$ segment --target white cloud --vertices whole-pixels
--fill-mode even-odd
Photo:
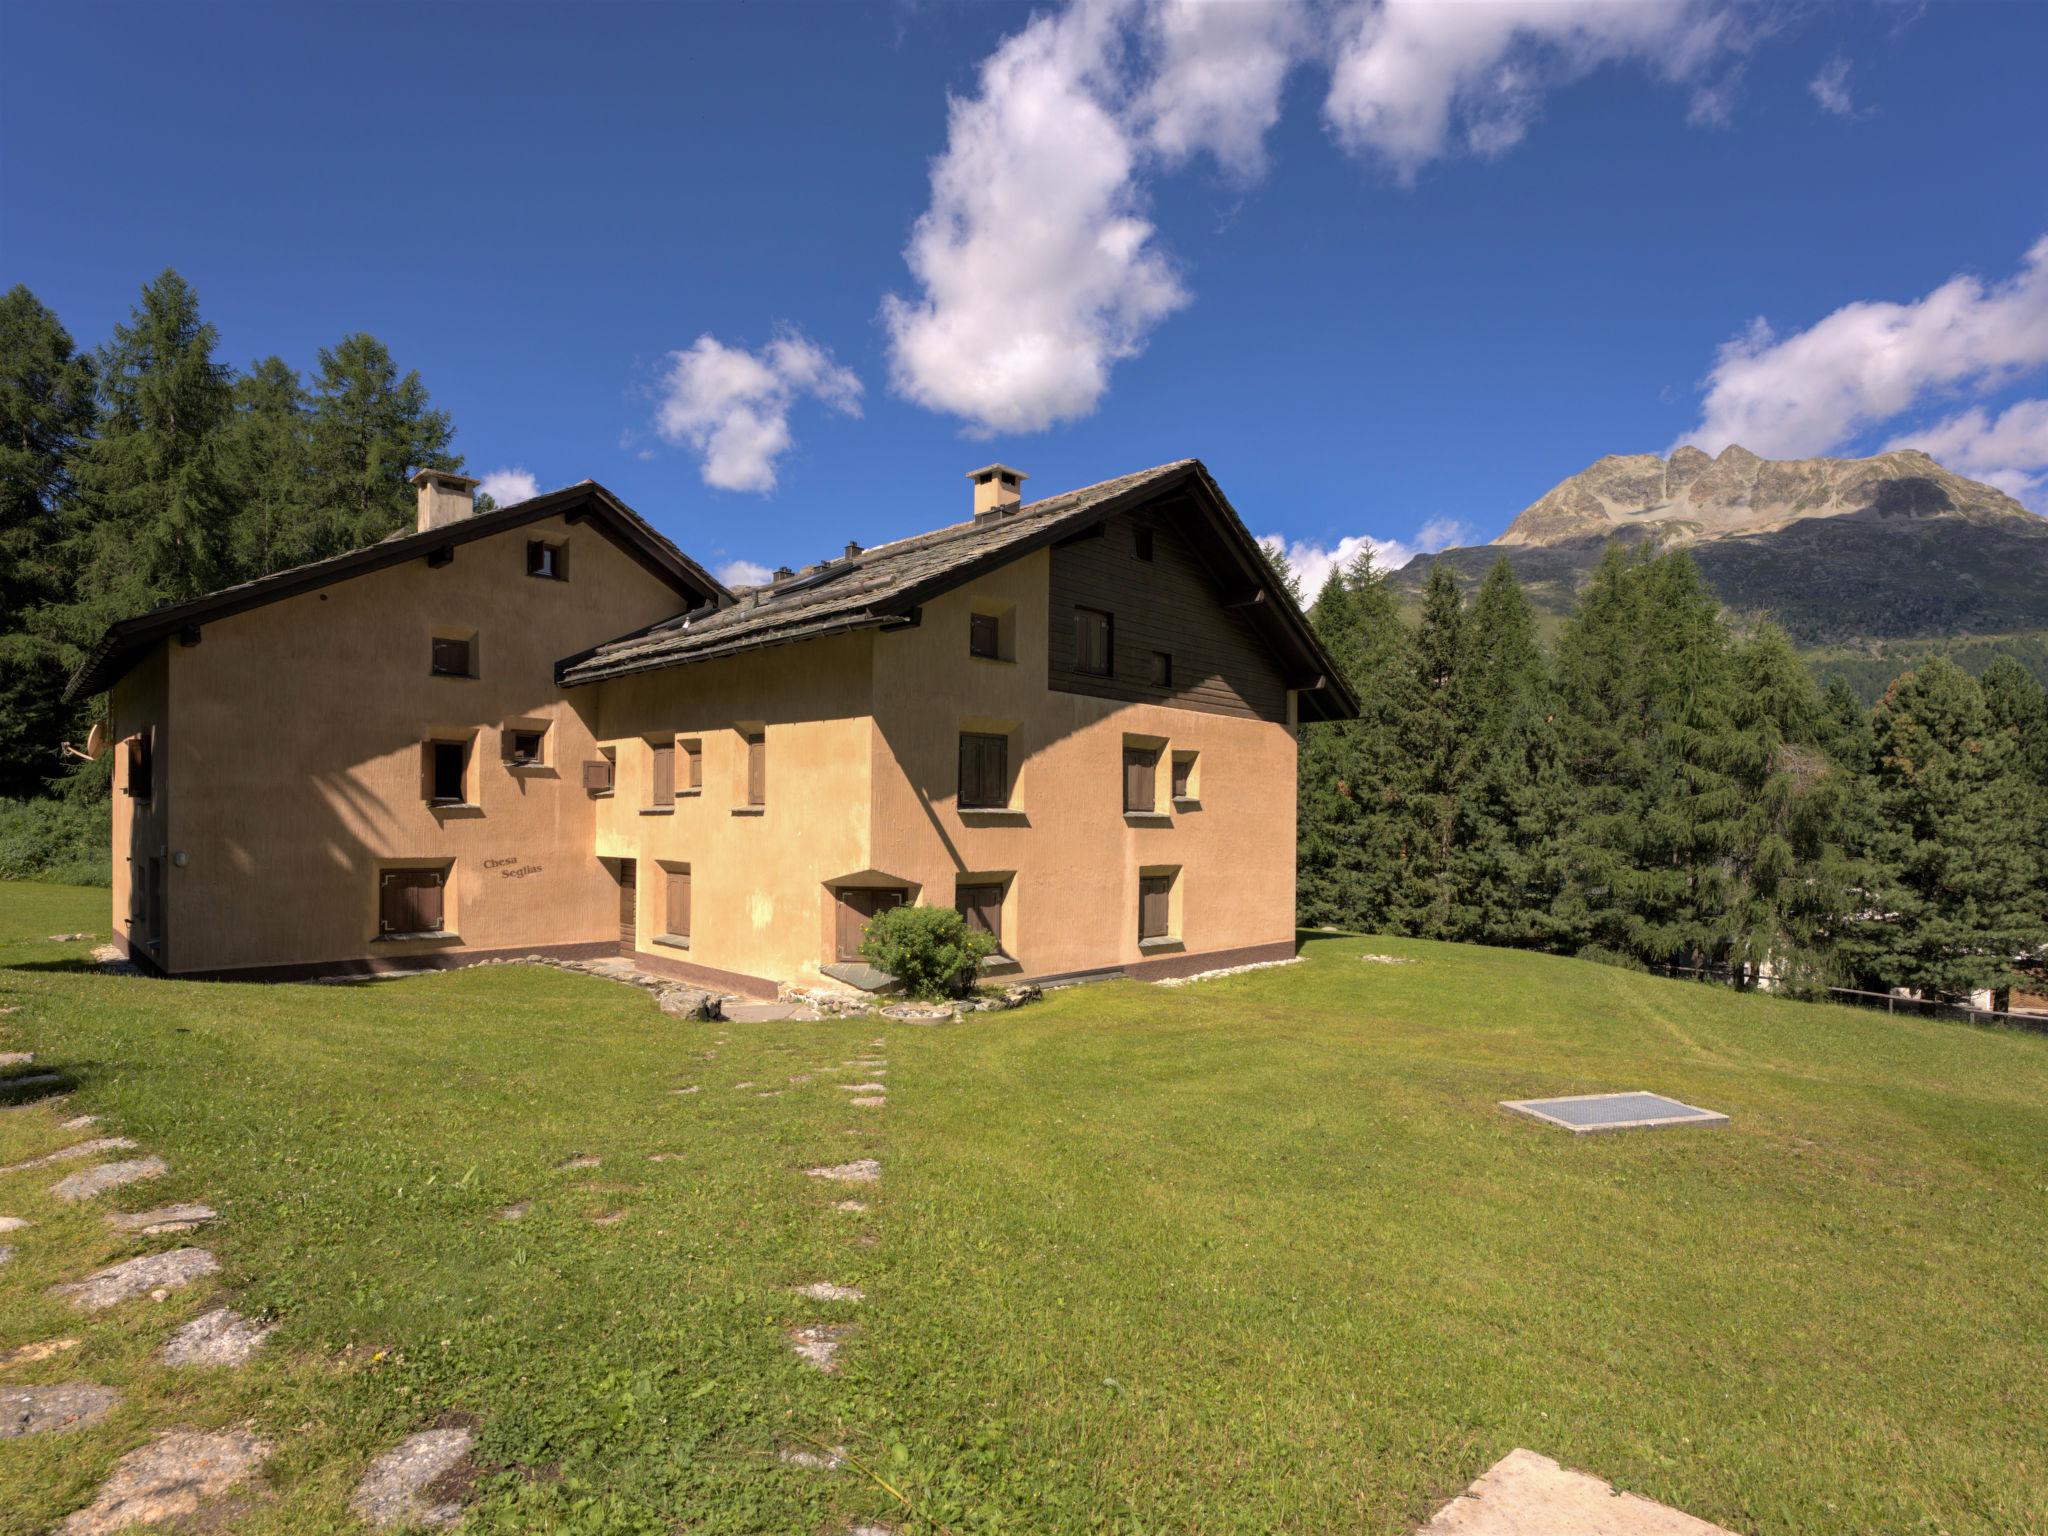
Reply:
[[[1346,148],[1384,162],[1405,182],[1424,163],[1459,146],[1482,155],[1502,154],[1524,136],[1546,92],[1611,61],[1633,61],[1692,91],[1694,122],[1726,121],[1742,56],[1758,34],[1752,0],[1071,0],[1061,9],[1035,16],[983,61],[974,92],[951,99],[947,145],[931,167],[931,202],[913,226],[905,255],[917,291],[883,298],[894,390],[915,404],[961,418],[975,435],[1036,431],[1092,413],[1106,392],[1114,366],[1141,353],[1153,329],[1192,299],[1147,213],[1150,178],[1207,155],[1234,182],[1257,180],[1293,68],[1313,58],[1331,69],[1324,115]]]
[[[742,559],[735,559],[726,562],[717,567],[714,573],[717,579],[727,587],[756,586],[769,582],[773,574],[770,568],[756,562]]]
[[[1185,289],[1156,243],[1135,177],[1140,147],[1112,104],[1119,91],[1124,5],[1117,0],[1075,0],[1064,12],[1037,17],[982,64],[978,94],[950,102],[948,147],[931,168],[932,202],[915,224],[905,256],[923,292],[919,298],[885,297],[882,316],[891,336],[894,386],[916,404],[962,417],[978,432],[1033,431],[1091,412],[1106,388],[1112,363],[1136,354],[1152,326],[1188,301]]]
[[[1887,449],[1918,448],[1956,472],[1996,486],[2037,511],[2048,511],[2048,398],[2017,401],[1994,418],[1981,406],[1970,408],[1923,429],[1901,433],[1885,445]]]
[[[1148,10],[1143,29],[1152,75],[1138,110],[1147,141],[1168,165],[1178,165],[1206,150],[1231,177],[1248,182],[1266,170],[1265,136],[1278,121],[1285,79],[1312,42],[1310,19],[1300,0],[1155,0]]]
[[[1748,48],[1754,36],[1735,5],[1725,0],[1476,0],[1355,0],[1338,13],[1325,119],[1350,151],[1382,160],[1402,183],[1410,183],[1422,166],[1458,147],[1482,157],[1499,156],[1522,141],[1548,93],[1612,62],[1644,65],[1670,83],[1692,87],[1691,121],[1719,126],[1731,108],[1732,80],[1716,70]]]
[[[1406,541],[1366,535],[1346,536],[1330,547],[1312,540],[1288,542],[1282,534],[1269,533],[1258,541],[1269,550],[1283,557],[1299,582],[1305,601],[1313,602],[1333,569],[1348,567],[1361,552],[1370,550],[1375,570],[1398,571],[1418,555],[1465,543],[1472,537],[1469,526],[1455,519],[1437,518],[1424,523],[1412,540]]]
[[[1809,83],[1809,90],[1820,108],[1828,114],[1847,119],[1855,118],[1859,113],[1848,84],[1851,62],[1846,56],[1836,55],[1830,59]]]
[[[797,400],[812,396],[838,412],[859,416],[862,385],[851,371],[835,364],[829,351],[787,327],[759,352],[728,346],[706,333],[687,349],[671,353],[656,417],[657,431],[671,443],[687,443],[699,454],[701,479],[714,488],[767,493],[775,488],[777,460],[794,445],[787,418]]]
[[[2034,243],[2017,275],[1993,285],[1962,274],[1912,302],[1857,302],[1843,306],[1805,330],[1780,339],[1763,319],[1721,348],[1708,379],[1700,426],[1682,439],[1715,454],[1733,442],[1767,458],[1800,457],[1830,452],[1938,397],[1966,390],[1984,394],[2048,363],[2048,235]]]
[[[498,506],[508,506],[534,497],[539,494],[538,482],[533,474],[523,468],[510,467],[498,469],[483,476],[478,489],[480,494],[489,496]]]

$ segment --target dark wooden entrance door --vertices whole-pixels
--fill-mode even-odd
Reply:
[[[621,953],[630,957],[636,952],[637,929],[637,865],[635,860],[622,858],[617,861],[619,890],[619,932]]]
[[[907,894],[899,888],[849,888],[839,891],[837,949],[837,960],[856,961],[860,959],[860,945],[870,919],[881,912],[904,904]]]

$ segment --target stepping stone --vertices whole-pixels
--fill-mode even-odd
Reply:
[[[687,1155],[677,1152],[660,1152],[649,1154],[648,1161],[657,1163],[683,1161]]]
[[[795,1004],[777,1002],[757,1001],[743,1002],[735,1001],[724,1004],[723,1017],[730,1022],[763,1022],[787,1020],[816,1021],[820,1016],[815,1009]]]
[[[757,1086],[752,1080],[737,1082],[733,1086],[733,1091],[738,1091],[752,1089]]]
[[[571,1157],[557,1164],[557,1170],[572,1170],[596,1168],[602,1166],[602,1157],[585,1153]]]
[[[881,1164],[876,1159],[861,1159],[849,1163],[808,1168],[804,1171],[811,1177],[843,1182],[872,1183],[879,1179],[881,1172]]]
[[[98,1272],[84,1280],[50,1287],[48,1295],[69,1301],[74,1308],[87,1311],[100,1311],[141,1295],[180,1288],[219,1269],[219,1263],[209,1251],[196,1248],[182,1248],[128,1260]]]
[[[0,1069],[30,1065],[34,1059],[34,1053],[25,1051],[0,1052]],[[11,1008],[5,1011],[11,1012]]]
[[[0,1350],[0,1370],[16,1365],[36,1363],[65,1352],[78,1346],[82,1341],[76,1336],[23,1344],[6,1350]]]
[[[351,1500],[350,1508],[370,1526],[381,1529],[399,1526],[448,1526],[459,1520],[463,1511],[458,1501],[435,1499],[429,1487],[465,1461],[474,1443],[474,1430],[465,1427],[422,1431],[410,1436],[372,1462]]]
[[[789,1344],[798,1357],[825,1374],[835,1374],[839,1368],[836,1357],[841,1341],[852,1332],[852,1324],[809,1324],[788,1330]]]
[[[843,1084],[835,1085],[843,1091],[855,1093],[873,1093],[886,1091],[886,1085],[879,1082],[865,1082],[856,1084]]]
[[[246,1363],[277,1327],[245,1318],[227,1307],[219,1307],[202,1315],[178,1330],[159,1352],[158,1357],[163,1364],[174,1366],[237,1367]]]
[[[133,1149],[138,1144],[131,1139],[120,1137],[106,1137],[86,1141],[28,1160],[0,1167],[0,1175],[32,1170],[97,1154],[101,1152]]]
[[[765,1090],[757,1093],[758,1097],[773,1097],[782,1096],[783,1090]]]
[[[245,1429],[216,1433],[171,1432],[122,1457],[91,1505],[74,1513],[57,1529],[60,1536],[100,1536],[138,1526],[192,1520],[207,1502],[218,1499],[257,1470],[272,1448]]]
[[[110,1214],[104,1219],[114,1231],[137,1236],[150,1236],[187,1232],[217,1218],[218,1213],[207,1205],[196,1203],[177,1203],[140,1212]]]
[[[855,1098],[848,1101],[853,1107],[885,1107],[887,1100],[882,1096],[868,1096]]]
[[[120,1399],[120,1393],[112,1388],[84,1383],[8,1389],[0,1392],[0,1441],[40,1433],[61,1433],[90,1425],[104,1419]]]
[[[94,938],[93,934],[85,932],[51,934],[46,941],[53,943],[66,943],[87,942]]]
[[[688,1095],[700,1092],[700,1085],[693,1084],[687,1086],[671,1090],[672,1094],[679,1095]]]
[[[12,1261],[15,1249],[10,1245],[0,1245],[0,1267]]]
[[[505,1207],[499,1211],[498,1218],[505,1222],[518,1222],[530,1211],[531,1201],[519,1201]]]
[[[94,1197],[108,1190],[144,1180],[160,1177],[169,1172],[168,1166],[159,1156],[146,1159],[103,1164],[71,1174],[52,1187],[49,1193],[62,1202],[73,1203]]]
[[[23,1229],[33,1224],[28,1219],[10,1216],[0,1216],[0,1233]]]
[[[1519,1447],[1498,1462],[1415,1532],[1413,1536],[1524,1536],[1528,1533],[1569,1532],[1576,1536],[1733,1536],[1725,1529],[1631,1493],[1618,1493],[1606,1482],[1589,1474],[1564,1469],[1556,1461]]]
[[[60,1129],[77,1130],[88,1128],[99,1123],[100,1117],[92,1114],[82,1114],[66,1120],[60,1123]]]
[[[864,1291],[858,1287],[819,1281],[798,1289],[798,1294],[812,1300],[859,1302],[865,1299]]]
[[[832,1446],[821,1451],[795,1448],[787,1448],[778,1452],[778,1460],[785,1464],[810,1470],[833,1471],[843,1465],[847,1454],[845,1446]]]
[[[855,1199],[846,1199],[835,1203],[834,1209],[844,1212],[863,1213],[870,1209],[866,1202]]]
[[[626,1218],[627,1213],[622,1210],[614,1210],[588,1218],[592,1225],[608,1226],[620,1223]]]

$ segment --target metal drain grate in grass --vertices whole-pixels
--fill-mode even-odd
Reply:
[[[1520,1101],[1502,1101],[1499,1107],[1578,1134],[1682,1126],[1707,1126],[1728,1124],[1728,1115],[1699,1108],[1653,1093],[1639,1091],[1606,1093]]]

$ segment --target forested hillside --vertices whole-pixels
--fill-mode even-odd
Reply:
[[[1635,966],[1702,968],[1750,984],[1767,975],[1799,991],[1835,984],[1914,987],[1947,999],[2014,984],[2016,961],[2048,946],[2048,698],[2022,665],[2000,657],[1977,679],[1943,658],[1894,679],[1872,710],[1839,678],[1820,689],[1783,632],[1767,623],[1738,637],[1687,552],[1656,556],[1610,544],[1550,649],[1539,644],[1534,611],[1507,560],[1496,560],[1469,602],[1447,561],[1429,572],[1418,626],[1403,624],[1388,579],[1365,558],[1328,578],[1311,616],[1361,697],[1361,719],[1302,729],[1299,892],[1303,923],[1544,949]]]
[[[434,410],[417,372],[402,372],[375,336],[350,333],[319,353],[311,380],[276,355],[237,369],[218,358],[218,338],[189,283],[169,270],[143,288],[129,318],[97,350],[83,351],[57,317],[24,286],[0,296],[0,873],[90,875],[106,861],[103,773],[65,754],[62,743],[83,740],[95,700],[67,709],[59,701],[66,680],[100,630],[113,619],[373,541],[411,522],[415,500],[406,478],[420,467],[462,468],[447,414]]]

